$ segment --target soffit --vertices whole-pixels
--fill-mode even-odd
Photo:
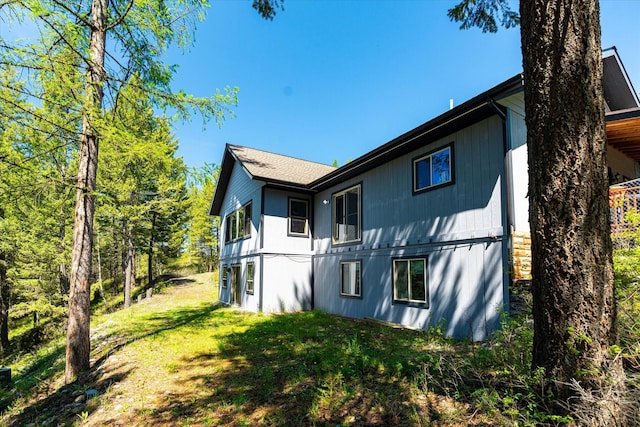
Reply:
[[[640,109],[635,109],[613,115],[607,115],[606,129],[607,135],[607,143],[614,148],[636,161],[640,161]]]

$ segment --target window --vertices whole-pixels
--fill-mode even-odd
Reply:
[[[425,258],[416,258],[412,259],[399,259],[393,260],[394,301],[425,304],[428,304],[427,280],[426,267],[427,263]]]
[[[247,263],[246,279],[246,283],[245,290],[246,288],[246,293],[251,294],[255,293],[254,292],[254,264],[252,261],[251,263]]]
[[[228,269],[226,265],[222,265],[222,285],[221,283],[222,288],[227,288],[228,278]]]
[[[235,240],[239,237],[238,236],[237,217],[238,211],[234,211],[231,215],[231,240]]]
[[[237,239],[242,238],[245,236],[245,223],[244,219],[245,213],[244,208],[240,208],[242,209],[237,210],[237,231],[235,235]]]
[[[447,147],[420,157],[413,160],[413,191],[418,192],[429,189],[449,183],[453,183],[453,158],[452,151],[453,145]]]
[[[251,202],[248,202],[247,204],[229,214],[225,219],[225,243],[251,236]]]
[[[289,234],[294,235],[306,236],[308,232],[309,203],[307,200],[293,199],[289,199]]]
[[[251,229],[252,209],[252,204],[253,203],[249,202],[244,206],[244,237],[250,237],[251,233]]]
[[[332,207],[332,239],[333,243],[340,244],[361,241],[361,186],[357,185],[350,188],[334,194],[332,198],[333,200]]]
[[[230,241],[232,240],[231,235],[231,215],[228,215],[225,219],[225,226],[224,224],[225,232],[225,243]]]
[[[361,297],[361,262],[359,261],[340,262],[340,293],[342,296],[357,297]]]

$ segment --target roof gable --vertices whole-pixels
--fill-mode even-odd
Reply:
[[[603,89],[606,106],[608,112],[613,112],[636,108],[640,107],[640,101],[635,91],[614,45],[613,47],[603,50]]]
[[[243,168],[252,179],[262,181],[273,186],[308,191],[308,184],[333,171],[335,167],[319,163],[282,155],[247,147],[227,144],[225,150],[221,167],[220,175],[210,209],[210,214],[219,215],[223,200],[231,177],[231,173],[236,164]]]
[[[228,145],[228,148],[251,176],[252,178],[272,183],[284,183],[302,186],[306,185],[334,170],[335,167],[319,163],[273,153],[252,148],[233,145]]]

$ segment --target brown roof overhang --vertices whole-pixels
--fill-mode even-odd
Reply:
[[[631,109],[607,113],[605,117],[606,124],[607,142],[610,146],[636,161],[640,161],[640,107]]]

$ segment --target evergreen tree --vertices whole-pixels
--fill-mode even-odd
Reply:
[[[559,1],[532,0],[520,2],[520,16],[510,10],[507,0],[465,0],[449,12],[450,16],[462,22],[462,27],[479,26],[485,31],[497,31],[496,19],[513,25],[520,19],[524,70],[529,180],[530,223],[532,236],[533,317],[534,323],[533,369],[541,368],[553,391],[558,410],[587,417],[593,426],[625,425],[625,375],[620,357],[613,351],[618,341],[609,216],[604,110],[599,2],[595,0]]]
[[[220,170],[218,166],[211,164],[205,164],[200,168],[194,168],[190,174],[189,198],[190,202],[189,210],[188,247],[190,257],[195,258],[198,271],[205,271],[210,272],[214,270],[218,261],[218,241],[219,219],[208,214],[215,190]]]
[[[22,86],[25,93],[41,102],[49,96],[38,83],[41,74],[52,73],[58,76],[65,101],[81,107],[77,110],[80,125],[65,126],[79,143],[77,171],[75,183],[76,197],[70,279],[69,319],[67,334],[66,381],[70,382],[89,367],[89,310],[90,282],[99,140],[110,125],[104,119],[104,107],[118,102],[120,90],[131,82],[131,77],[137,75],[139,88],[148,93],[153,104],[161,108],[172,107],[182,119],[188,119],[193,111],[200,112],[205,119],[213,118],[221,122],[230,104],[235,104],[235,91],[230,90],[205,98],[199,98],[171,90],[170,84],[173,68],[162,63],[161,56],[172,42],[183,47],[189,43],[195,23],[203,19],[207,4],[205,0],[176,1],[154,0],[145,2],[110,0],[83,0],[71,4],[58,0],[23,0],[3,4],[0,10],[5,21],[26,19],[34,23],[40,35],[37,43],[3,42],[0,46],[0,63],[20,69],[22,78],[30,82],[30,87]],[[28,118],[14,113],[29,128],[33,109],[26,109]],[[115,51],[107,52],[107,38]]]

